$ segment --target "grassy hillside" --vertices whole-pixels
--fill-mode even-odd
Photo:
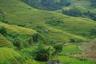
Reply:
[[[0,47],[13,47],[13,44],[2,35],[0,33]]]
[[[0,58],[1,56],[0,60],[0,64],[13,64],[15,61],[16,63],[16,64],[20,63],[19,62],[18,58],[21,58],[21,56],[18,52],[14,51],[14,49],[9,48],[5,47],[7,48],[2,47],[2,49],[0,46]],[[5,52],[6,52],[6,53],[5,54]],[[13,59],[13,62],[12,61]]]
[[[1,63],[4,64],[4,62],[6,62],[5,64],[14,64],[16,61],[16,64],[46,64],[47,62],[49,60],[58,60],[62,63],[77,64],[83,64],[81,63],[88,64],[95,64],[95,61],[92,61],[89,59],[81,57],[76,57],[75,58],[76,54],[81,54],[83,53],[79,46],[81,45],[82,41],[88,41],[92,39],[96,38],[96,23],[92,20],[87,18],[77,17],[68,16],[63,14],[52,11],[47,11],[34,8],[25,3],[20,0],[0,0],[0,34],[0,53],[2,58],[3,56],[3,59],[0,58]],[[7,47],[6,45],[11,46],[11,45],[14,47]],[[7,53],[2,56],[4,52],[8,52]],[[44,62],[45,60],[46,62]]]
[[[55,13],[50,12],[36,9],[32,8],[24,3],[20,1],[15,0],[13,1],[10,0],[9,2],[6,2],[6,0],[0,2],[1,3],[0,6],[1,10],[5,13],[5,21],[11,24],[15,24],[21,26],[27,27],[30,28],[37,29],[38,26],[43,26],[44,25],[45,26],[43,30],[44,30],[48,31],[49,27],[48,29],[46,24],[48,23],[46,23],[48,18],[49,21],[51,18],[57,18],[61,20],[66,19],[64,18],[68,19],[66,18],[70,18],[72,17],[65,16],[61,14]],[[78,20],[76,20],[76,22],[81,22]],[[67,22],[67,20],[65,21],[63,22]],[[76,26],[74,24],[74,23],[72,25]],[[68,20],[70,23],[71,21]],[[6,5],[3,4],[6,3]],[[11,9],[8,8],[9,6],[10,8]],[[39,30],[38,28],[37,32]],[[13,4],[8,4],[11,3]],[[72,38],[67,38],[70,39]],[[43,16],[42,14],[43,12]],[[68,23],[64,23],[66,24]],[[69,27],[68,29],[70,29]],[[66,32],[65,30],[64,32]],[[65,36],[66,38],[66,35]]]
[[[16,0],[11,1],[11,0],[7,2],[5,1],[7,0],[4,0],[0,2],[0,8],[5,14],[5,21],[11,24],[11,23],[14,24],[23,26],[31,28],[34,28],[35,30],[36,26],[46,25],[48,22],[49,21],[51,21],[52,19],[53,23],[57,23],[56,22],[57,19],[58,21],[62,21],[60,22],[65,24],[63,26],[63,24],[61,25],[64,30],[67,31],[68,31],[74,34],[78,34],[81,35],[81,33],[83,34],[86,32],[88,33],[90,30],[90,29],[94,29],[95,27],[95,22],[91,22],[89,21],[93,21],[88,19],[83,18],[75,17],[77,18],[73,17],[67,16],[61,14],[55,13],[50,12],[36,9],[32,8],[24,3],[20,1]],[[88,34],[84,35],[89,37]],[[77,26],[81,26],[80,28]],[[57,24],[56,26],[58,27]],[[76,27],[75,29],[73,28]],[[55,19],[56,19],[55,21],[54,19]],[[82,23],[82,27],[81,25]],[[81,32],[80,34],[79,32]]]
[[[14,25],[9,25],[5,23],[0,22],[0,27],[5,29],[7,31],[15,33],[22,34],[31,35],[36,33],[36,31],[28,28],[21,27]]]
[[[96,13],[92,11],[95,10],[96,6],[96,1],[94,0],[43,0],[45,1],[41,0],[21,0],[23,1],[29,5],[35,8],[46,10],[55,11],[60,12],[67,15],[72,16],[77,16],[82,17],[89,18],[96,21],[96,16],[95,18],[96,14]]]
[[[11,44],[15,45],[17,47],[21,47],[22,49],[22,47],[31,45],[31,43],[35,42],[33,41],[32,40],[31,42],[32,38],[35,38],[32,36],[34,36],[38,33],[36,31],[28,28],[20,27],[15,25],[11,25],[4,23],[0,22],[0,30],[1,32],[0,33],[4,35],[10,42],[11,40]],[[30,42],[29,44],[29,39],[30,41]],[[8,44],[7,41],[6,44]],[[6,41],[6,40],[5,39],[5,41]],[[1,41],[1,43],[2,43],[2,42]],[[25,42],[26,42],[26,43],[25,44]]]
[[[95,5],[96,7],[96,1],[94,0],[69,0],[71,1],[71,5],[64,7],[61,8],[63,9],[58,9],[57,11],[70,16],[81,17],[89,18],[96,21],[96,16],[95,18],[96,14],[95,12],[94,12],[96,8]]]

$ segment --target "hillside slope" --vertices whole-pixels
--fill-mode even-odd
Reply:
[[[11,42],[7,39],[1,34],[0,35],[0,47],[13,47],[13,46],[12,42]]]
[[[58,63],[58,61],[64,64],[96,64],[96,62],[87,58],[80,56],[83,52],[80,47],[80,45],[86,41],[96,38],[96,22],[92,20],[87,18],[77,17],[68,16],[63,14],[52,11],[42,10],[35,8],[32,7],[25,3],[20,0],[0,0],[0,56],[1,56],[0,60],[0,64],[15,64],[13,63],[20,64],[47,64],[47,62],[51,60],[54,62],[55,59]],[[56,1],[57,3],[57,0]]]
[[[19,0],[11,0],[7,2],[6,1],[6,0],[1,1],[1,0],[0,1],[0,8],[5,14],[5,21],[11,24],[14,24],[30,28],[32,28],[36,29],[37,25],[38,26],[48,25],[48,22],[53,21],[52,23],[54,23],[54,24],[59,22],[63,23],[65,23],[60,26],[62,27],[64,31],[70,32],[70,33],[84,36],[89,37],[93,36],[92,37],[94,36],[92,35],[90,35],[88,34],[91,29],[95,29],[96,23],[94,21],[87,19],[78,17],[74,18],[76,17],[72,17],[64,15],[57,13],[45,11],[32,8]],[[58,27],[57,24],[56,26]],[[79,26],[80,26],[82,27],[78,27]],[[84,34],[85,32],[86,34]],[[93,22],[90,22],[91,21]],[[82,26],[81,25],[82,23]]]
[[[7,2],[5,1],[7,0],[2,0],[4,1],[0,1],[0,8],[5,14],[5,20],[7,23],[14,24],[21,26],[29,27],[30,28],[37,29],[38,26],[41,26],[46,25],[46,27],[42,30],[49,30],[45,28],[48,26],[47,25],[46,23],[48,18],[49,18],[49,19],[53,17],[54,18],[55,17],[61,19],[59,18],[63,19],[68,17],[66,16],[64,16],[61,14],[54,13],[46,11],[36,9],[32,8],[19,0],[11,0]],[[68,42],[68,39],[71,39],[71,38],[68,38],[67,40]],[[73,38],[75,36],[71,37]],[[67,22],[66,20],[65,22]],[[44,35],[43,33],[42,35]],[[7,5],[4,5],[5,4]],[[55,38],[55,35],[54,36]],[[66,35],[65,36],[66,38]]]
[[[21,1],[26,3],[32,7],[39,9],[47,10],[60,12],[67,15],[72,16],[76,16],[89,18],[96,21],[96,16],[95,18],[96,14],[95,11],[96,13],[96,1],[94,0],[21,0]]]
[[[17,48],[28,47],[26,46],[31,46],[34,41],[32,40],[35,36],[37,33],[36,31],[28,28],[20,27],[15,25],[11,25],[4,23],[0,22],[0,33],[2,34],[1,37],[1,42],[0,46],[1,46],[5,47],[2,45],[6,45],[7,47],[8,43],[10,43],[12,45],[16,46]],[[9,40],[8,42],[6,41]],[[2,36],[3,35],[5,36]],[[4,42],[3,43],[3,41],[4,41]],[[10,41],[11,42],[9,42],[9,41]],[[26,42],[26,43],[25,44],[25,42]]]

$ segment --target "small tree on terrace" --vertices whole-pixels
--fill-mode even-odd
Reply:
[[[5,20],[5,16],[3,12],[0,10],[0,21],[4,21]]]

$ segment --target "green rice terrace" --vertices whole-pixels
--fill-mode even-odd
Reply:
[[[0,64],[96,64],[96,1],[94,0],[0,0]]]

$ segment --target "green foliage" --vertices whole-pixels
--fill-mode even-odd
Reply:
[[[44,62],[49,60],[51,58],[49,57],[53,57],[52,56],[55,51],[55,50],[52,46],[48,46],[41,44],[39,45],[34,45],[33,47],[29,48],[25,48],[21,50],[25,57],[33,58],[35,60],[39,61],[43,61]]]
[[[21,27],[14,25],[9,25],[1,22],[0,25],[0,33],[6,37],[7,39],[11,41],[16,48],[20,49],[26,47],[33,45],[29,43],[33,43],[34,42],[32,36],[33,38],[34,37],[36,40],[35,35],[36,34],[38,33],[34,30]],[[31,41],[28,40],[33,40]],[[34,36],[33,36],[33,35],[34,35]]]
[[[55,50],[55,52],[53,53],[57,54],[61,52],[62,52],[63,46],[63,44],[58,43],[53,46]]]
[[[8,34],[7,33],[6,29],[4,27],[0,27],[0,33],[4,35]]]
[[[50,10],[55,10],[60,9],[64,6],[69,6],[70,5],[70,1],[68,0],[29,0],[31,1],[27,0],[21,0],[28,4],[36,8]]]
[[[13,47],[13,46],[12,42],[11,42],[7,39],[1,34],[0,35],[0,47]]]
[[[63,10],[62,9],[62,13],[67,15],[74,16],[81,16],[82,14],[81,10],[80,10],[77,8],[71,8],[73,9]]]
[[[31,37],[33,37],[33,42],[38,42],[39,40],[39,35],[37,34],[35,34]]]
[[[49,53],[50,55],[49,48],[45,48],[45,47],[40,46],[35,50],[34,55],[35,53],[34,58],[34,59],[38,61],[48,61],[49,59],[49,55],[50,57]]]
[[[92,7],[96,7],[96,0],[90,0],[91,4]]]
[[[0,10],[0,21],[5,21],[5,17],[4,13]]]
[[[92,30],[91,28],[89,35],[93,35],[94,38],[96,34],[96,29],[94,27]]]
[[[45,22],[48,24],[50,24],[56,26],[64,26],[64,24],[63,20],[56,18],[50,18]]]

